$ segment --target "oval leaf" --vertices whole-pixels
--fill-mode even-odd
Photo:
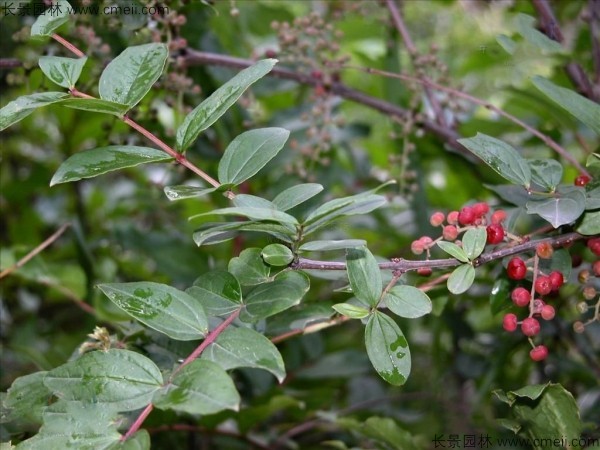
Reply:
[[[85,178],[91,178],[105,173],[146,163],[171,160],[171,157],[162,151],[153,148],[132,146],[117,146],[119,145],[88,150],[74,154],[62,163],[52,178],[50,184],[52,186],[57,184],[75,181]]]
[[[273,221],[286,224],[297,225],[298,221],[292,216],[286,213],[273,209],[267,208],[245,207],[231,207],[227,208],[217,209],[207,213],[198,214],[190,217],[189,220],[194,220],[194,219],[211,215],[224,215],[243,216],[255,220],[264,220]]]
[[[164,69],[168,55],[168,50],[166,44],[153,43],[129,47],[109,63],[102,73],[99,82],[99,94],[102,99],[127,105],[131,108],[137,104],[146,94],[161,75]]]
[[[195,298],[186,293],[166,285],[152,282],[132,282],[126,283],[103,284],[98,286],[107,297],[120,308],[144,324],[177,340],[192,340],[201,339],[207,332],[207,320],[203,308]]]
[[[481,133],[477,133],[476,137],[463,139],[457,141],[481,159],[500,175],[513,183],[529,188],[531,180],[531,172],[526,160],[512,147],[504,142]]]
[[[121,118],[127,111],[129,107],[126,105],[105,100],[93,98],[92,99],[84,98],[67,98],[61,102],[61,105],[75,109],[83,110],[91,112],[96,112],[114,115]]]
[[[545,188],[549,191],[553,192],[562,180],[563,170],[562,165],[557,161],[550,159],[543,159],[541,160],[528,160],[532,175],[532,181],[541,187]]]
[[[213,192],[219,189],[215,187],[211,188],[203,188],[194,186],[182,185],[177,186],[167,186],[164,188],[164,192],[167,197],[170,201],[174,201],[178,200],[198,197],[206,195]]]
[[[455,269],[450,276],[447,281],[447,286],[449,291],[454,294],[459,294],[463,293],[469,289],[473,283],[475,276],[475,271],[474,267],[469,264],[463,264]]]
[[[260,284],[269,281],[270,267],[269,265],[265,264],[261,256],[261,249],[255,248],[249,248],[242,251],[238,257],[235,257],[230,260],[228,265],[228,269],[240,282],[243,286],[250,286]]]
[[[485,247],[487,239],[487,233],[485,227],[479,227],[475,228],[472,228],[466,231],[463,236],[462,241],[462,247],[468,259],[472,260],[478,257],[483,251]]]
[[[397,386],[405,383],[410,373],[411,367],[411,356],[408,344],[402,332],[396,323],[388,316],[376,310],[375,313],[370,317],[365,330],[365,342],[368,356],[373,366],[380,376],[389,383]]]
[[[375,306],[378,302],[382,292],[382,279],[380,270],[377,261],[368,249],[366,247],[358,249],[348,249],[346,255],[347,269],[350,285],[355,296],[371,306]]]
[[[243,367],[258,368],[268,371],[274,375],[280,383],[284,380],[286,374],[283,360],[276,346],[268,339],[263,335],[249,328],[227,328],[217,339],[216,341],[206,348],[202,355],[202,359],[206,359],[217,363],[222,369],[227,370]]]
[[[299,247],[299,251],[322,251],[343,249],[361,247],[366,245],[366,241],[358,239],[348,239],[346,240],[321,240],[308,242]]]
[[[287,247],[281,244],[271,244],[262,249],[261,255],[264,261],[268,264],[274,266],[286,266],[290,264],[294,259],[294,255],[291,250]]]
[[[253,289],[247,296],[245,300],[246,308],[240,317],[243,320],[247,322],[254,322],[276,314],[300,303],[301,300],[308,290],[310,285],[308,276],[301,272],[290,271],[286,271],[278,274],[272,282],[262,284]]]
[[[453,243],[445,241],[438,241],[437,244],[443,251],[449,254],[458,260],[466,263],[470,261],[464,249]]]
[[[178,129],[176,135],[176,141],[177,149],[181,152],[185,151],[198,136],[200,132],[211,126],[220,117],[232,106],[248,87],[270,72],[277,61],[276,59],[264,59],[249,67],[243,70],[230,80],[218,89],[208,98],[187,115],[184,121]]]
[[[200,276],[195,280],[194,285],[185,291],[198,300],[208,316],[217,316],[228,315],[240,308],[242,301],[242,293],[240,284],[233,274],[223,271],[212,271]]]
[[[322,185],[315,183],[305,183],[307,184],[302,184],[291,187],[283,191],[273,199],[273,204],[282,211],[286,211],[306,201],[320,193],[323,189]]]
[[[57,0],[52,2],[52,5],[42,14],[38,16],[31,29],[31,36],[50,36],[60,26],[69,20],[69,13],[72,9],[71,5],[66,0]]]
[[[87,61],[86,57],[76,59],[74,58],[70,58],[51,56],[42,56],[39,60],[39,65],[44,74],[55,83],[66,88],[72,88],[80,77],[83,67]]]
[[[218,365],[213,362],[203,359],[197,359],[183,367],[175,376],[172,381],[154,396],[153,402],[159,409],[170,409],[195,414],[212,414],[227,409],[237,411],[239,407],[240,397],[230,376]]]
[[[343,315],[349,317],[353,319],[361,319],[368,316],[371,312],[366,308],[348,303],[340,303],[332,306],[334,310]]]
[[[237,136],[229,145],[225,151],[220,161],[218,169],[218,178],[221,183],[229,183],[237,185],[248,179],[254,175],[268,163],[272,158],[276,156],[283,147],[289,136],[289,131],[285,129],[272,127],[247,131]]]
[[[132,351],[121,349],[112,349],[107,351],[94,351],[85,354],[78,359],[67,363],[48,372],[44,378],[44,384],[60,398],[67,400],[77,400],[86,403],[105,403],[111,405],[116,411],[131,411],[145,406],[150,403],[153,395],[161,386],[163,382],[162,375],[159,369],[151,360],[140,354]]]
[[[586,197],[583,189],[574,187],[570,187],[560,190],[554,197],[544,200],[526,202],[527,214],[537,214],[552,224],[554,228],[573,222],[581,216],[585,210]]]
[[[405,285],[393,287],[385,297],[385,301],[386,305],[392,312],[401,317],[408,318],[417,318],[432,312],[432,303],[429,297],[422,291],[416,287]]]
[[[68,97],[68,94],[61,92],[43,92],[20,97],[15,100],[8,103],[7,105],[0,109],[0,131],[1,131],[18,122],[32,113],[38,108],[59,102]]]

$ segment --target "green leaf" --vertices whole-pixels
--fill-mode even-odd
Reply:
[[[193,238],[197,245],[210,245],[225,241],[233,238],[237,231],[251,231],[267,233],[282,241],[287,242],[291,244],[294,240],[296,232],[294,228],[289,226],[276,223],[247,221],[241,221],[243,222],[225,223],[221,222],[217,223],[212,222],[203,225],[204,229],[194,232]]]
[[[510,301],[511,287],[511,283],[507,279],[503,278],[498,278],[495,282],[490,292],[490,309],[492,314],[496,314],[503,310],[512,305]]]
[[[305,184],[300,184],[289,188],[283,191],[273,199],[273,203],[280,211],[286,211],[306,201],[320,193],[323,189],[322,185],[314,183],[307,183]]]
[[[346,240],[323,240],[311,241],[304,244],[299,247],[299,251],[323,251],[343,249],[354,248],[359,247],[366,246],[366,241],[359,239],[348,239]]]
[[[508,54],[513,55],[517,47],[517,43],[512,39],[504,34],[501,34],[496,37],[496,40],[500,45]]]
[[[23,376],[16,379],[8,390],[3,405],[8,411],[8,420],[19,420],[36,424],[41,424],[42,420],[42,409],[49,404],[51,393],[43,383],[43,379],[47,372],[42,371]]]
[[[280,244],[271,244],[262,249],[261,255],[264,261],[268,264],[272,266],[286,266],[290,264],[294,259],[294,255],[290,249],[284,245]]]
[[[368,316],[371,312],[366,308],[348,303],[339,303],[332,306],[334,310],[343,315],[349,317],[353,319],[361,319]]]
[[[403,285],[393,287],[387,294],[384,299],[386,305],[392,312],[401,317],[408,318],[417,318],[432,312],[432,303],[429,297],[421,290],[413,286]]]
[[[218,364],[222,369],[227,370],[243,367],[258,368],[268,371],[274,375],[280,383],[284,380],[286,374],[283,360],[277,348],[271,341],[261,334],[249,328],[233,328],[229,327],[219,336],[216,341],[206,348],[202,355],[202,358],[212,361]]]
[[[483,251],[485,247],[487,239],[487,233],[485,227],[478,227],[476,228],[472,228],[466,231],[463,236],[462,241],[462,249],[470,261],[478,257]]]
[[[537,214],[552,224],[553,228],[558,228],[559,226],[573,222],[581,216],[585,210],[586,197],[583,189],[573,186],[565,186],[560,188],[552,198],[527,202],[526,206],[528,214]]]
[[[438,241],[437,244],[443,251],[462,262],[467,263],[470,261],[464,249],[453,243],[445,241]]]
[[[458,267],[454,270],[450,276],[447,281],[447,286],[449,291],[454,294],[459,294],[463,293],[469,289],[473,283],[475,276],[475,270],[473,266],[469,264],[463,264]]]
[[[42,56],[39,60],[39,65],[42,71],[50,80],[59,85],[66,88],[70,88],[74,87],[81,74],[83,67],[87,61],[87,57],[77,58],[78,59],[52,56]]]
[[[153,403],[159,408],[204,415],[213,414],[228,409],[236,411],[239,409],[240,397],[230,376],[218,365],[213,362],[203,359],[197,359],[183,367],[175,376],[171,382],[154,395]]]
[[[276,156],[283,147],[289,136],[289,131],[285,129],[272,127],[273,128],[264,128],[247,131],[237,136],[229,145],[226,149],[220,161],[218,169],[218,178],[221,183],[229,183],[237,185],[248,179],[254,175],[268,163],[272,158]]]
[[[472,138],[458,139],[458,142],[464,146],[487,164],[500,175],[511,182],[529,188],[531,180],[531,172],[526,160],[511,146],[499,140],[481,133]]]
[[[195,140],[201,132],[212,125],[217,120],[232,106],[248,87],[257,81],[271,71],[277,60],[273,59],[264,59],[242,71],[218,89],[208,98],[187,115],[184,121],[178,129],[176,135],[176,141],[177,149],[181,152],[185,151]]]
[[[103,147],[84,151],[74,154],[62,163],[51,179],[50,186],[62,183],[76,181],[85,178],[92,178],[113,171],[136,166],[147,163],[165,161],[172,159],[169,155],[160,150],[146,147],[128,146],[116,146]]]
[[[270,201],[258,196],[243,194],[237,194],[233,200],[233,204],[237,207],[247,207],[260,208],[277,209],[275,205]]]
[[[141,429],[134,434],[125,441],[120,441],[114,444],[107,448],[107,450],[151,450],[151,440],[148,431],[144,429]]]
[[[386,444],[383,448],[388,448],[398,450],[403,450],[409,448],[416,450],[419,446],[418,441],[415,436],[400,427],[392,418],[382,417],[369,417],[365,422],[361,433],[371,438],[376,439]]]
[[[350,284],[352,291],[357,298],[365,302],[371,306],[375,306],[379,301],[382,291],[382,279],[380,270],[377,261],[368,249],[366,247],[358,249],[348,249],[346,253],[347,271]]]
[[[600,211],[593,212],[586,212],[583,216],[583,218],[579,226],[577,227],[576,231],[581,234],[586,235],[595,235],[600,234]]]
[[[107,297],[120,308],[144,324],[177,340],[194,340],[203,338],[208,329],[207,320],[203,308],[195,298],[186,293],[166,285],[152,282],[131,282],[129,283],[122,283],[102,284],[98,286]]]
[[[18,122],[32,113],[38,108],[59,102],[69,96],[68,94],[61,92],[45,92],[43,93],[37,93],[20,97],[15,100],[8,103],[7,105],[0,109],[0,131],[1,131]]]
[[[298,224],[296,218],[286,213],[274,209],[264,208],[242,207],[230,207],[226,208],[218,209],[209,212],[195,215],[190,217],[189,220],[194,220],[194,219],[211,215],[226,215],[241,216],[256,220],[265,220],[294,225]]]
[[[155,392],[161,387],[163,380],[160,370],[150,359],[138,353],[122,349],[111,349],[107,351],[93,351],[85,354],[78,359],[62,365],[48,372],[44,378],[44,384],[60,398],[66,400],[76,400],[88,403],[100,404],[105,403],[118,411],[131,411],[144,407],[150,403]]]
[[[276,314],[300,303],[301,300],[308,290],[310,285],[308,276],[302,272],[290,271],[284,271],[276,275],[274,281],[261,284],[248,293],[245,299],[246,308],[240,317],[244,322],[254,322]]]
[[[168,55],[168,50],[166,44],[152,43],[127,48],[109,63],[102,73],[99,82],[99,94],[102,99],[126,105],[130,108],[136,105],[146,94],[161,75],[164,69]]]
[[[61,102],[61,105],[75,109],[114,115],[121,118],[127,111],[130,108],[126,105],[105,100],[93,98],[94,99],[82,98],[67,98]]]
[[[547,53],[563,53],[565,50],[560,43],[551,39],[543,33],[536,29],[536,20],[534,17],[520,13],[516,16],[515,21],[518,32],[523,38],[543,51]]]
[[[550,81],[540,76],[534,76],[532,79],[533,84],[543,93],[559,106],[564,109],[587,126],[596,133],[600,135],[600,105],[586,98],[571,90],[556,85]]]
[[[225,271],[212,271],[202,275],[195,280],[194,285],[186,290],[187,293],[199,301],[208,316],[217,316],[228,315],[240,308],[242,301],[242,293],[240,284],[233,274]]]
[[[167,186],[164,188],[164,192],[168,199],[171,201],[200,197],[216,191],[218,188],[215,187],[211,188],[203,188],[194,186],[182,185],[176,186]]]
[[[42,14],[38,16],[31,29],[31,36],[51,36],[56,29],[69,20],[70,16],[68,12],[72,9],[69,3],[64,0],[57,0],[52,2],[52,6],[49,8]]]
[[[543,159],[541,160],[528,160],[528,163],[531,170],[532,180],[535,183],[551,192],[554,192],[556,188],[560,183],[562,179],[563,171],[562,165],[557,161],[550,159]]]
[[[257,248],[249,248],[242,251],[238,257],[235,257],[230,260],[228,266],[228,271],[232,273],[239,281],[244,286],[251,286],[269,282],[270,266],[265,263],[261,256],[261,249]]]
[[[320,206],[307,217],[304,223],[305,229],[304,235],[306,236],[320,228],[329,224],[340,217],[361,214],[366,214],[382,206],[387,203],[386,198],[380,195],[363,193],[353,196],[347,197],[330,201]]]
[[[365,342],[368,356],[374,368],[383,379],[389,383],[397,386],[405,383],[410,373],[411,367],[411,356],[408,344],[401,330],[392,318],[376,310],[370,317],[366,326],[365,335]]]

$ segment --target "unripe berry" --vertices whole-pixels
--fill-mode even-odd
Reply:
[[[430,246],[432,244],[433,240],[431,237],[427,236],[422,236],[419,240],[423,245],[426,248]]]
[[[513,257],[509,262],[507,266],[507,273],[508,277],[514,280],[520,280],[525,278],[527,270],[526,266],[523,260],[517,257]]]
[[[539,257],[543,259],[549,259],[552,257],[553,251],[552,245],[548,242],[543,242],[539,244],[538,244],[536,248],[536,252]]]
[[[464,207],[463,207],[458,215],[458,222],[462,225],[469,225],[473,223],[475,221],[476,217],[474,210],[470,207],[466,206]]]
[[[503,318],[503,329],[509,332],[513,332],[516,330],[517,326],[517,317],[516,315],[512,313],[507,313]]]
[[[443,228],[443,237],[444,239],[449,241],[453,241],[457,238],[458,234],[458,229],[453,225],[448,225]]]
[[[594,286],[589,285],[584,287],[583,292],[583,296],[586,300],[590,300],[594,299],[597,293],[596,288],[595,290]]]
[[[504,237],[504,230],[501,224],[492,224],[486,227],[487,237],[487,243],[493,245],[498,244],[503,241]]]
[[[532,310],[533,314],[541,314],[543,307],[547,305],[546,304],[543,300],[539,299],[534,299],[532,307]]]
[[[411,250],[413,254],[418,255],[422,254],[424,250],[424,246],[422,242],[420,240],[416,240],[411,243]]]
[[[447,216],[447,220],[448,224],[455,225],[458,223],[458,219],[459,213],[458,211],[451,211]]]
[[[555,316],[555,310],[553,306],[547,304],[543,306],[541,313],[541,317],[545,320],[552,320]]]
[[[277,56],[277,52],[275,50],[271,49],[267,49],[265,52],[265,57],[268,58],[274,58]]]
[[[598,238],[588,239],[587,244],[588,248],[597,256],[600,256],[600,238]]]
[[[559,271],[552,271],[549,275],[549,277],[551,285],[551,289],[554,291],[559,289],[564,283],[564,278],[561,272]]]
[[[585,269],[584,269],[580,271],[578,275],[578,281],[583,284],[587,283],[589,279],[590,275],[590,274],[589,270]]]
[[[529,291],[522,287],[518,287],[513,290],[511,294],[511,298],[513,302],[516,306],[523,307],[528,305],[531,297]]]
[[[538,320],[529,316],[528,318],[524,319],[521,325],[521,329],[524,335],[531,337],[537,335],[540,330],[540,325]]]
[[[580,321],[576,321],[573,325],[574,332],[580,334],[584,332],[585,330],[585,325]]]
[[[541,295],[546,295],[550,293],[552,289],[552,285],[549,277],[545,276],[538,276],[538,278],[536,279],[534,287],[536,292]]]
[[[543,345],[539,345],[534,348],[530,351],[530,358],[534,361],[541,361],[547,358],[548,354],[549,353],[547,348]]]
[[[579,175],[579,176],[575,178],[574,183],[575,186],[584,186],[588,184],[591,179],[589,176],[585,175]]]
[[[435,227],[439,226],[443,223],[445,219],[445,215],[441,212],[436,212],[431,215],[430,220],[430,224]]]
[[[485,202],[481,202],[474,204],[472,208],[476,218],[480,218],[489,212],[489,205]]]
[[[503,210],[497,210],[492,214],[491,219],[491,223],[494,224],[498,224],[502,222],[506,219],[507,215],[505,211]]]
[[[576,306],[577,310],[582,314],[586,313],[588,311],[589,307],[589,306],[586,302],[582,301],[583,302],[579,302]]]

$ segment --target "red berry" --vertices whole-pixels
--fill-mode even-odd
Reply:
[[[428,267],[422,267],[417,270],[418,275],[426,277],[430,276],[432,273],[432,269]]]
[[[550,280],[551,286],[551,290],[555,291],[559,289],[564,283],[564,278],[561,272],[559,271],[552,271],[548,276]]]
[[[423,247],[428,247],[433,241],[433,239],[431,237],[427,236],[423,236],[418,240],[425,246]]]
[[[538,244],[536,248],[536,252],[539,257],[543,259],[549,259],[552,257],[553,251],[552,245],[548,242],[543,242],[539,244]]]
[[[529,336],[529,337],[534,336],[538,334],[540,330],[540,325],[538,320],[529,316],[528,318],[524,319],[521,325],[521,329],[524,335]]]
[[[529,291],[522,287],[518,287],[513,290],[511,294],[511,298],[513,302],[516,306],[523,307],[528,305],[531,297]]]
[[[588,248],[597,256],[600,256],[600,238],[598,238],[588,239],[587,244]]]
[[[506,219],[507,215],[505,211],[503,210],[497,210],[492,214],[491,219],[491,223],[494,224],[498,224],[502,222]]]
[[[320,80],[321,78],[322,80],[323,75],[322,71],[318,70],[313,70],[311,73],[311,75],[312,77]]]
[[[596,277],[600,277],[600,260],[598,260],[593,263],[592,269]]]
[[[268,58],[275,58],[277,55],[276,51],[272,49],[267,49],[265,52],[265,57]]]
[[[453,241],[457,238],[458,234],[458,229],[453,225],[448,225],[443,228],[443,237],[444,239],[449,241]]]
[[[541,361],[545,359],[548,355],[548,349],[543,345],[538,345],[530,351],[530,356],[533,361]]]
[[[436,212],[430,216],[430,224],[435,227],[439,226],[443,223],[445,219],[445,215],[441,212]]]
[[[459,213],[458,211],[451,211],[447,216],[447,222],[450,224],[455,225],[458,223],[458,219]]]
[[[424,250],[424,246],[422,242],[420,240],[416,240],[412,242],[411,246],[411,250],[413,254],[418,255],[422,254]]]
[[[493,245],[498,244],[503,241],[504,237],[504,230],[501,224],[492,224],[487,226],[486,230],[487,234],[487,240],[488,244],[492,244]]]
[[[517,317],[514,313],[509,313],[504,316],[503,321],[503,327],[505,331],[511,332],[515,331],[517,327]]]
[[[509,262],[507,266],[507,271],[508,277],[514,280],[520,280],[525,278],[527,270],[526,266],[523,260],[517,257],[513,257]]]
[[[546,295],[550,293],[552,289],[552,284],[550,278],[546,276],[538,276],[538,278],[536,279],[534,287],[536,292],[541,295]]]
[[[545,320],[552,320],[555,316],[555,310],[553,306],[547,304],[543,306],[541,313],[541,317]]]
[[[588,184],[591,179],[589,176],[585,175],[579,175],[574,181],[574,185],[577,186],[584,186]]]
[[[469,225],[473,223],[475,221],[476,217],[474,210],[470,207],[466,206],[464,207],[463,207],[458,215],[458,222],[462,225]]]
[[[476,218],[480,218],[489,212],[489,205],[485,202],[481,202],[474,204],[472,208]]]

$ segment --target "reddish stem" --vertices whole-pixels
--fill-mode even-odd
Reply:
[[[134,422],[129,429],[126,434],[121,436],[120,441],[124,441],[131,437],[132,435],[136,433],[155,406],[151,403],[146,406],[146,407]]]
[[[73,53],[80,58],[85,57],[85,54],[80,50],[68,41],[57,34],[53,33],[51,36],[52,38],[61,44]]]

